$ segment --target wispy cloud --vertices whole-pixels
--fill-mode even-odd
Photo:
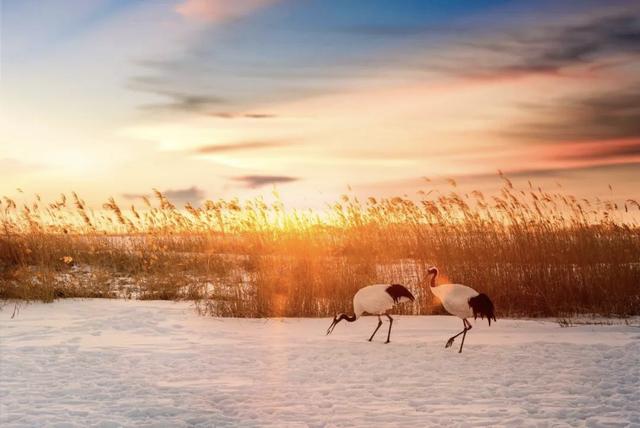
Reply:
[[[562,160],[596,161],[608,163],[618,160],[621,164],[631,161],[640,162],[640,138],[633,140],[608,141],[590,144],[582,144],[578,147],[574,147],[569,150],[565,150],[556,157]]]
[[[545,182],[564,182],[568,179],[581,176],[589,186],[594,175],[610,179],[614,182],[621,177],[626,177],[633,181],[639,181],[636,172],[640,165],[640,161],[636,162],[584,165],[580,165],[562,168],[553,168],[517,167],[502,172],[508,179],[516,181],[526,185],[528,181],[537,186]],[[440,192],[450,184],[450,177],[429,177],[429,182],[425,182],[424,177],[414,177],[401,180],[375,181],[358,185],[356,189],[370,193],[384,194],[385,191],[392,195],[396,195],[398,187],[408,192],[423,190],[429,188],[436,192]],[[495,188],[495,184],[500,182],[500,176],[497,170],[488,172],[468,174],[454,174],[453,176],[459,188],[476,190],[489,183],[493,183],[489,188]]]
[[[249,14],[259,9],[271,5],[279,0],[184,0],[175,8],[175,11],[186,18],[209,23],[219,22],[230,19],[238,18]]]
[[[206,196],[205,191],[196,186],[190,186],[192,187],[181,189],[170,189],[162,191],[162,192],[171,202],[179,204],[192,203],[197,203],[203,200]],[[125,199],[134,200],[152,196],[150,194],[140,193],[123,193],[122,195]]]
[[[528,110],[532,117],[531,121],[524,123],[517,123],[513,125],[503,133],[506,137],[524,140],[551,143],[565,141],[573,142],[578,141],[593,141],[613,139],[640,138],[640,83],[627,87],[623,87],[605,92],[576,98],[558,100],[548,105],[535,105],[521,106],[522,109]]]
[[[620,164],[613,163],[605,164],[579,165],[570,167],[560,168],[522,168],[509,171],[505,171],[505,175],[510,179],[516,178],[533,180],[534,182],[538,179],[544,178],[555,179],[565,179],[577,174],[581,174],[597,172],[604,172],[611,177],[619,175],[624,176],[635,171],[640,165],[640,161]],[[485,177],[496,177],[495,174],[490,173],[488,174],[481,174],[465,176],[460,177],[460,181],[479,179]]]
[[[166,102],[161,101],[141,106],[146,110],[179,112],[204,114],[220,118],[230,119],[235,118],[264,119],[276,117],[268,113],[251,113],[258,106],[290,100],[302,99],[334,92],[341,86],[346,87],[347,78],[357,77],[364,78],[368,75],[363,71],[356,73],[352,67],[319,69],[319,65],[297,63],[298,59],[292,59],[289,63],[276,56],[260,60],[258,64],[248,63],[239,53],[240,58],[220,58],[214,53],[207,51],[211,47],[205,47],[203,52],[188,52],[171,61],[138,61],[137,64],[145,68],[144,74],[132,77],[127,83],[128,89],[168,98]]]
[[[122,193],[121,196],[126,199],[129,200],[137,200],[150,197],[151,196],[150,194],[140,193]]]
[[[191,186],[191,187],[183,189],[176,189],[174,190],[170,189],[163,192],[168,199],[172,201],[185,203],[188,202],[198,202],[205,198],[205,191],[195,186]]]
[[[527,70],[557,71],[565,67],[594,61],[605,54],[640,53],[640,14],[636,11],[631,11],[615,16],[598,17],[582,24],[553,29],[540,28],[536,33],[530,36],[525,36],[514,46],[506,48],[519,60],[508,68]]]
[[[284,184],[300,180],[296,177],[273,175],[246,175],[244,176],[233,177],[233,180],[242,183],[245,187],[252,188],[256,188],[261,187],[267,185],[280,184]]]
[[[252,150],[258,150],[291,145],[292,143],[288,141],[249,141],[247,142],[242,142],[230,144],[222,144],[205,146],[195,149],[194,152],[198,154],[212,154],[228,152]]]
[[[209,113],[210,116],[223,119],[235,119],[239,118],[256,119],[269,119],[278,117],[274,114],[262,113],[247,113],[225,112],[217,112],[213,113]]]
[[[166,61],[147,61],[143,64],[148,70],[148,75],[132,80],[133,89],[170,97],[170,102],[158,105],[154,108],[203,113],[220,118],[250,117],[243,114],[257,106],[338,92],[371,79],[389,80],[416,77],[443,78],[460,77],[490,79],[518,77],[529,74],[556,74],[575,66],[600,67],[605,60],[622,61],[640,54],[640,7],[628,7],[622,12],[603,7],[595,11],[582,11],[534,23],[526,22],[514,29],[506,22],[483,29],[476,27],[469,29],[439,27],[433,23],[398,24],[391,21],[368,24],[356,20],[339,25],[327,24],[316,31],[304,34],[311,47],[320,46],[317,56],[276,32],[265,32],[263,27],[252,27],[246,22],[226,27],[222,30],[205,32],[185,53]],[[263,2],[223,2],[202,0],[183,3],[185,8],[211,11],[239,7],[244,11],[263,6]],[[329,40],[336,44],[362,45],[367,54],[349,55],[344,51],[326,47]],[[390,38],[379,48],[369,47],[369,35]],[[229,39],[223,47],[217,43],[222,34]],[[254,36],[235,37],[241,31]],[[217,12],[206,12],[205,16],[217,17]],[[282,25],[282,21],[274,21],[274,25]],[[220,111],[220,104],[225,104],[224,110]],[[261,115],[250,118],[266,118]]]
[[[174,111],[190,113],[198,113],[209,114],[209,111],[227,103],[226,99],[216,95],[208,94],[204,91],[198,90],[167,89],[169,83],[156,78],[144,77],[138,76],[130,80],[129,87],[135,90],[142,90],[146,92],[166,98],[166,101],[143,105],[141,109],[161,111]]]
[[[557,73],[570,67],[595,64],[604,58],[628,55],[636,56],[640,51],[640,8],[632,8],[622,13],[612,14],[610,13],[584,18],[582,22],[571,22],[541,25],[512,32],[504,32],[480,41],[466,42],[467,46],[476,51],[470,56],[488,54],[495,56],[493,61],[478,61],[470,72],[467,61],[453,62],[447,66],[463,74],[490,76],[494,74],[533,73]]]

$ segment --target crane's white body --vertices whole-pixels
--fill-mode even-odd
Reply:
[[[382,324],[381,315],[385,315],[389,321],[389,328],[386,343],[389,343],[393,319],[387,312],[397,304],[408,301],[414,301],[415,297],[406,287],[400,284],[377,284],[364,287],[358,290],[354,296],[353,301],[354,315],[349,315],[342,313],[336,314],[325,334],[329,335],[340,321],[345,320],[349,322],[354,322],[365,313],[378,316],[378,324],[376,328],[369,339],[371,342]]]
[[[483,320],[486,315],[489,325],[491,325],[492,318],[495,322],[495,313],[494,305],[486,294],[482,294],[467,286],[459,284],[445,284],[437,286],[436,281],[438,274],[438,270],[435,266],[428,269],[428,274],[433,276],[430,282],[430,291],[440,300],[447,312],[458,317],[462,320],[464,328],[461,332],[451,337],[446,343],[445,348],[451,347],[456,338],[462,334],[462,341],[458,352],[461,354],[467,332],[473,328],[467,319],[468,318],[480,316]]]
[[[381,315],[392,309],[395,304],[410,301],[410,299],[404,296],[399,298],[396,303],[392,297],[387,291],[390,285],[388,284],[374,284],[362,288],[354,295],[353,302],[355,316],[358,318],[364,313],[368,313],[374,315]]]
[[[467,286],[459,284],[443,284],[433,287],[429,287],[432,292],[441,302],[446,311],[453,315],[463,319],[473,317],[473,311],[469,304],[469,299],[480,295],[477,291]]]

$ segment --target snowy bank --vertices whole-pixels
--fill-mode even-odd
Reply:
[[[447,338],[460,330],[463,323],[454,317],[395,317],[390,345],[382,344],[387,334],[378,334],[373,344],[366,341],[378,322],[370,316],[355,323],[338,325],[332,336],[323,336],[331,319],[227,319],[199,317],[188,303],[111,300],[64,300],[49,304],[33,304],[22,308],[12,320],[13,304],[0,311],[0,425],[4,427],[43,426],[176,426],[308,426],[319,427],[346,426],[538,426],[542,425],[613,426],[640,425],[640,327],[621,325],[583,325],[564,329],[550,321],[500,320],[490,328],[479,319],[467,336],[464,353],[458,355],[457,348],[443,349]]]

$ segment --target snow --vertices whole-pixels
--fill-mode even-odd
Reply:
[[[640,426],[640,327],[627,325],[582,325],[563,329],[553,321],[499,319],[491,328],[479,320],[467,336],[463,354],[457,354],[457,344],[444,350],[446,339],[461,330],[462,322],[454,317],[396,316],[390,344],[385,345],[387,322],[371,344],[366,340],[377,324],[376,317],[364,317],[354,323],[340,323],[330,337],[324,335],[331,319],[223,319],[197,316],[189,303],[90,299],[68,300],[24,306],[12,320],[13,305],[6,305],[0,313],[0,425],[4,427],[50,426],[55,427],[102,427],[135,426],[151,427],[212,426],[334,427],[343,426],[578,426],[597,427]]]

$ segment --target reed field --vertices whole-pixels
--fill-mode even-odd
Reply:
[[[320,211],[286,209],[276,192],[270,199],[204,201],[203,205],[178,207],[159,192],[138,206],[123,207],[111,197],[100,209],[90,209],[76,193],[61,196],[57,201],[46,202],[36,195],[30,204],[20,205],[5,196],[0,203],[0,299],[51,301],[58,298],[81,297],[194,300],[202,314],[241,317],[318,317],[350,309],[353,293],[362,286],[375,283],[402,283],[416,294],[416,303],[398,309],[405,314],[442,313],[426,285],[426,268],[436,264],[443,273],[439,280],[466,284],[492,296],[499,316],[565,316],[591,314],[622,317],[640,314],[640,204],[633,199],[621,202],[581,199],[562,193],[550,193],[533,185],[516,189],[508,178],[501,175],[504,185],[498,195],[459,191],[453,179],[445,188],[428,188],[415,197],[359,198],[347,195]]]

